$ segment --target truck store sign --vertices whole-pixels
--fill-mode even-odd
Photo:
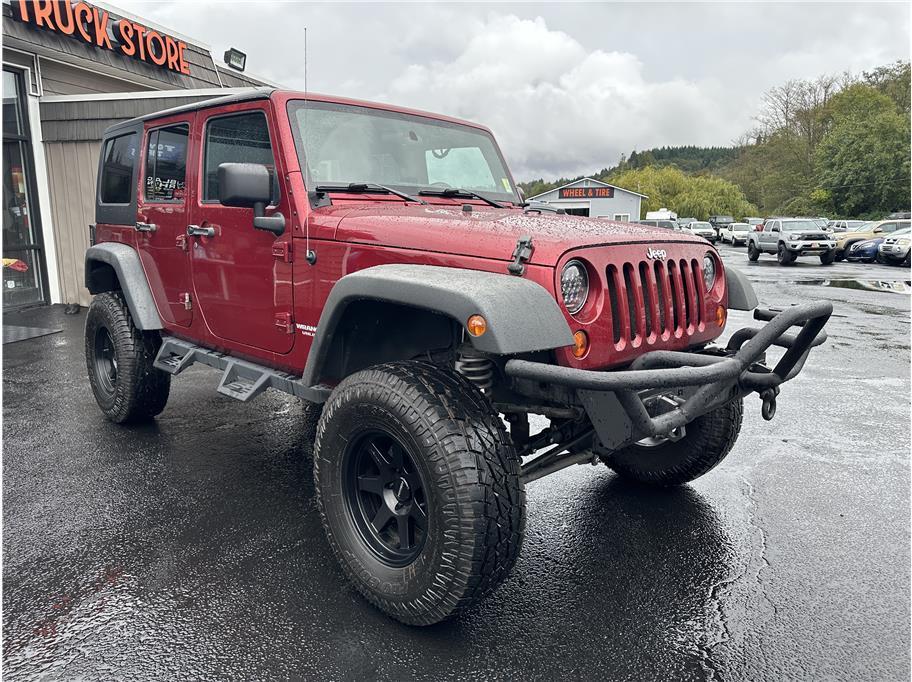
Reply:
[[[48,31],[62,34],[99,48],[116,52],[165,69],[190,76],[189,66],[184,57],[185,43],[126,18],[112,18],[109,12],[84,2],[71,2],[67,0],[19,0],[12,3],[14,17],[23,22]]]
[[[614,197],[614,187],[576,187],[574,188],[564,188],[559,190],[559,199],[589,199],[602,198],[609,199]]]

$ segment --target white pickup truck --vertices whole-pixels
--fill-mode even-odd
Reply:
[[[790,265],[800,256],[817,255],[822,265],[831,265],[836,259],[836,241],[815,222],[808,219],[784,218],[771,218],[764,223],[762,231],[752,231],[748,233],[747,251],[749,261],[757,261],[761,253],[776,254],[780,265]]]

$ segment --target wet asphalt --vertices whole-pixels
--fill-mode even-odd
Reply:
[[[111,425],[98,412],[85,377],[82,335],[85,312],[70,317],[58,306],[9,315],[5,323],[63,327],[63,333],[3,346],[3,672],[6,679],[464,679],[774,680],[789,679],[910,679],[910,275],[908,269],[842,263],[826,268],[807,258],[785,269],[768,256],[748,265],[744,250],[722,246],[723,258],[750,277],[764,306],[827,299],[835,303],[828,344],[814,352],[801,376],[783,388],[774,422],[763,422],[757,397],[748,399],[740,441],[722,465],[691,485],[659,493],[625,485],[604,467],[577,466],[529,485],[526,541],[512,576],[489,599],[459,620],[419,630],[386,619],[346,585],[327,547],[313,502],[310,444],[304,441],[300,404],[271,391],[246,406],[216,394],[217,374],[196,366],[174,381],[168,408],[152,425],[128,428]],[[733,312],[727,330],[749,324],[748,314]]]

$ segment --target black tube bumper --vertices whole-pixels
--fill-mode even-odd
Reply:
[[[726,347],[715,352],[652,351],[643,355],[623,371],[590,371],[516,359],[508,360],[504,371],[511,377],[564,386],[576,390],[605,447],[614,447],[649,436],[665,435],[729,401],[756,391],[764,398],[764,417],[771,418],[779,385],[795,377],[802,369],[810,350],[826,341],[825,326],[832,312],[832,303],[819,301],[783,309],[755,309],[754,318],[768,323],[760,328],[749,327],[737,330],[731,337]],[[688,388],[687,395],[675,408],[656,416],[650,416],[639,393],[643,391]],[[772,345],[786,349],[775,367],[771,370],[763,364],[766,352]],[[616,407],[619,402],[627,419],[619,423]]]

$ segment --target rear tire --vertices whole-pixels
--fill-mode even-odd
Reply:
[[[832,250],[820,255],[820,261],[822,265],[831,265],[835,260],[835,251]]]
[[[160,414],[166,406],[170,390],[170,375],[152,366],[162,341],[157,331],[145,332],[136,328],[123,297],[119,292],[105,292],[94,297],[87,314],[85,332],[85,354],[89,381],[97,403],[107,418],[116,423],[125,423],[145,420]]]
[[[790,265],[795,261],[796,257],[793,253],[787,250],[783,244],[779,244],[777,254],[777,259],[780,265]]]
[[[747,245],[747,252],[748,260],[752,262],[756,262],[759,258],[760,252],[754,242],[750,241]]]
[[[741,427],[743,411],[743,402],[740,398],[699,417],[685,426],[686,432],[681,440],[669,441],[657,446],[632,445],[601,458],[604,463],[621,477],[643,484],[664,487],[678,485],[694,480],[707,473],[724,459],[736,441]]]
[[[415,625],[429,625],[453,616],[477,602],[508,575],[519,553],[525,521],[524,487],[519,478],[520,463],[502,422],[487,400],[470,382],[455,372],[422,361],[383,364],[351,375],[338,385],[326,403],[318,427],[314,463],[314,478],[319,512],[332,550],[349,580],[375,606],[400,621]]]

